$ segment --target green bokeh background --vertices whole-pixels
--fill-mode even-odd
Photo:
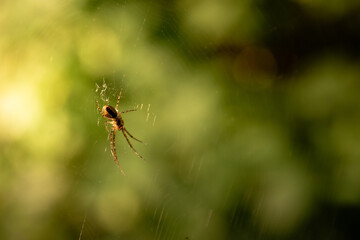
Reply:
[[[360,197],[360,69],[359,65],[360,19],[360,4],[357,0],[315,1],[297,0],[285,1],[245,0],[109,1],[83,0],[50,1],[38,0],[21,0],[0,2],[0,239],[359,239]],[[133,145],[147,161],[143,161],[133,153],[119,132],[116,139],[118,159],[127,176],[123,176],[113,161],[104,121],[97,112],[95,101],[114,106],[121,87],[120,111],[137,107],[138,111],[123,116],[127,129],[136,137],[149,143],[145,145],[133,141]]]

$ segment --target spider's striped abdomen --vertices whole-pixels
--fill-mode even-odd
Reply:
[[[107,118],[111,119],[115,119],[116,118],[118,114],[117,112],[112,106],[108,105],[104,105],[102,109],[102,115],[106,117]]]

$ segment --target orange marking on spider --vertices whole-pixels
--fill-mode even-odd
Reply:
[[[125,129],[123,118],[122,120],[121,114],[134,111],[138,110],[136,109],[132,109],[120,112],[118,110],[119,101],[121,96],[122,90],[121,88],[117,101],[116,106],[114,109],[112,106],[108,105],[104,105],[100,111],[99,105],[97,99],[96,102],[97,108],[101,116],[108,120],[105,122],[105,126],[107,131],[110,132],[109,139],[110,137],[110,142],[111,152],[115,162],[121,171],[124,176],[126,176],[119,163],[118,160],[116,152],[115,139],[116,131],[121,131],[123,134],[128,144],[137,156],[144,160],[145,160],[135,149],[132,145],[127,135],[128,135],[133,139],[141,143],[145,144],[145,143],[131,135],[126,128]],[[108,127],[108,123],[112,124],[111,130],[109,131]]]

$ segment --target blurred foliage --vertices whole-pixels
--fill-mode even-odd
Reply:
[[[359,47],[360,7],[357,0],[317,1],[298,0],[284,1],[243,0],[153,1],[99,0],[57,1],[23,0],[0,2],[0,239],[359,239],[357,224],[360,214],[360,100],[357,94],[360,88]],[[147,142],[147,146],[134,142],[134,146],[146,159],[145,163],[133,153],[119,132],[116,141],[119,161],[127,176],[123,176],[113,161],[104,121],[97,112],[95,100],[113,105],[121,88],[123,93],[120,103],[121,111],[137,107],[139,111],[122,115],[127,128],[134,136]]]

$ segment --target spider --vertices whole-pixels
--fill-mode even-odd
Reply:
[[[116,106],[114,109],[112,106],[108,105],[104,105],[100,111],[99,105],[97,99],[96,102],[97,108],[101,116],[102,116],[108,120],[105,123],[106,130],[110,133],[109,138],[110,140],[111,152],[115,162],[120,169],[123,175],[126,176],[119,163],[117,157],[115,143],[115,139],[116,131],[121,131],[123,134],[128,144],[137,156],[144,160],[145,160],[135,149],[132,145],[129,140],[128,135],[135,140],[141,143],[146,144],[130,134],[126,128],[125,129],[123,118],[122,120],[121,114],[129,112],[135,111],[138,109],[133,109],[120,112],[118,111],[118,107],[119,101],[121,97],[122,90],[121,88],[117,101]],[[112,123],[111,131],[109,131],[108,127],[108,123]]]

